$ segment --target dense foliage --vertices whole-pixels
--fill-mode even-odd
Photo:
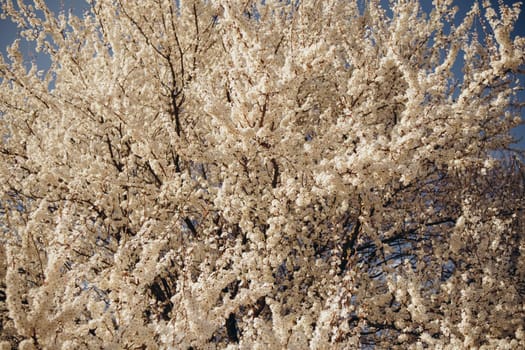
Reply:
[[[512,141],[508,131],[519,123],[518,77],[523,74],[525,39],[509,37],[520,6],[492,8],[488,1],[478,2],[456,26],[450,0],[435,0],[428,15],[415,0],[393,0],[385,10],[379,1],[253,1],[93,0],[84,16],[51,13],[42,0],[28,2],[2,0],[2,13],[20,25],[22,37],[51,58],[51,67],[42,73],[34,63],[29,67],[17,40],[0,60],[0,240],[0,331],[1,349],[160,348],[326,349],[349,348],[525,348],[525,273],[524,168],[521,158],[507,149]]]

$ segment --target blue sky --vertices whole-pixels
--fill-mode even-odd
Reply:
[[[0,20],[0,51],[4,53],[7,46],[17,37],[18,29],[8,20]],[[56,13],[65,9],[71,9],[78,14],[88,6],[84,1],[78,0],[69,1],[61,0],[48,0],[46,4]],[[47,63],[45,57],[38,55],[32,50],[30,46],[21,42],[21,48],[23,53],[28,55],[32,59],[37,60],[38,65],[44,69],[48,67],[49,63]],[[525,36],[525,6],[524,6],[515,28],[513,35]],[[462,18],[469,9],[475,0],[455,0],[456,5],[460,8],[457,18]],[[516,146],[521,149],[525,149],[525,124],[513,130],[513,135],[522,139]],[[432,0],[421,0],[421,1],[426,12],[431,6]],[[510,5],[520,1],[517,0],[505,0],[504,3]],[[525,120],[525,108],[523,108],[521,115],[523,120]],[[522,100],[525,100],[525,92],[521,93]],[[522,80],[522,86],[525,86]],[[493,4],[497,2],[493,0]],[[27,0],[25,2],[30,2]]]

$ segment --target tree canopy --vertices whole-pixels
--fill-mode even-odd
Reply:
[[[519,110],[525,59],[525,39],[510,36],[520,5],[493,7],[489,1],[476,2],[463,20],[455,21],[452,0],[434,0],[431,13],[424,13],[418,0],[392,0],[385,9],[380,1],[254,1],[92,0],[85,14],[52,13],[42,0],[32,2],[1,0],[2,14],[19,24],[21,36],[0,59],[0,323],[0,348],[40,349],[117,348],[235,349],[462,348],[511,349],[525,347],[525,214],[525,172],[521,155],[510,150],[510,130],[520,123]],[[28,67],[18,44],[25,39],[51,59],[51,68],[41,72],[36,64]]]

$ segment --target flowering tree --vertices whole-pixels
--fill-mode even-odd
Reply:
[[[509,130],[519,123],[518,76],[523,73],[525,39],[509,37],[520,8],[500,6],[497,13],[487,1],[475,5],[457,27],[450,1],[433,1],[433,11],[426,15],[415,0],[394,1],[384,10],[379,0],[355,1],[190,1],[154,0],[147,1],[93,0],[82,18],[67,13],[53,14],[41,0],[29,4],[2,0],[2,11],[22,28],[22,36],[51,58],[51,67],[44,72],[26,64],[15,40],[7,58],[0,58],[0,200],[2,239],[0,250],[0,308],[2,349],[155,348],[331,349],[342,348],[525,348],[525,267],[524,168],[519,156],[494,157],[494,151],[509,148]]]

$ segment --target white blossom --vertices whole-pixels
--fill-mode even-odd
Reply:
[[[21,27],[21,37],[9,47],[7,57],[0,57],[0,311],[0,348],[30,349],[125,348],[171,349],[204,348],[238,349],[459,348],[508,349],[525,348],[524,329],[525,266],[523,158],[509,149],[511,129],[519,123],[520,79],[525,61],[523,39],[510,36],[519,14],[519,6],[494,8],[487,0],[456,20],[452,1],[433,1],[432,12],[425,14],[418,0],[391,1],[387,10],[382,1],[222,1],[92,1],[83,15],[52,13],[42,0],[31,5],[3,0],[1,13]],[[50,69],[28,65],[22,48],[26,40],[51,59]]]

